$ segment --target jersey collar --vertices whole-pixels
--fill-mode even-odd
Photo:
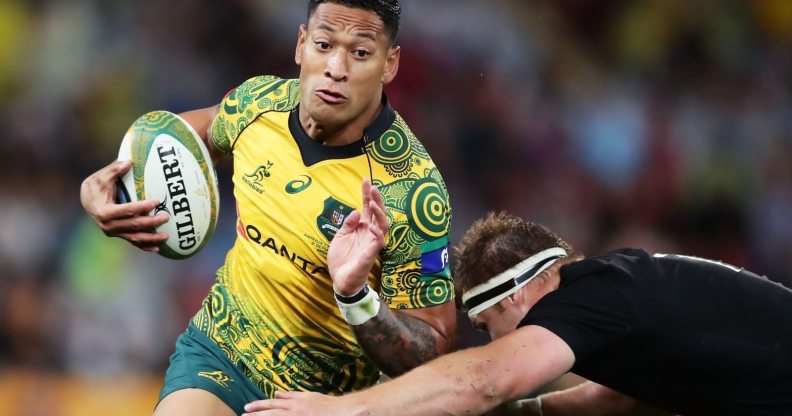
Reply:
[[[326,146],[310,138],[305,131],[299,120],[299,105],[292,110],[289,115],[289,129],[299,148],[306,166],[310,166],[325,160],[350,158],[362,155],[364,146],[369,142],[377,141],[390,127],[396,119],[396,114],[384,93],[382,99],[383,109],[375,119],[364,131],[364,137],[357,141],[343,146]]]

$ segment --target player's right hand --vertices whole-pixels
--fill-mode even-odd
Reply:
[[[168,234],[164,232],[156,232],[156,227],[168,221],[169,217],[167,213],[162,212],[154,216],[149,216],[150,212],[158,205],[159,201],[152,199],[122,204],[115,203],[116,181],[131,168],[131,161],[115,161],[91,175],[82,182],[80,193],[81,202],[85,210],[107,236],[121,238],[146,251],[153,252],[159,252],[159,244],[167,240]]]
[[[333,284],[334,291],[343,296],[351,296],[358,292],[366,285],[369,273],[377,257],[386,244],[387,235],[390,225],[384,202],[376,187],[371,185],[368,179],[362,179],[362,212],[357,210],[352,211],[343,222],[342,226],[332,239],[327,255],[328,268]]]

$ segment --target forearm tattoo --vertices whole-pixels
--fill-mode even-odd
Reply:
[[[378,368],[390,377],[396,377],[438,356],[438,352],[432,327],[419,319],[393,312],[383,305],[380,309],[377,316],[360,325],[351,326],[359,343],[369,358],[376,364]]]

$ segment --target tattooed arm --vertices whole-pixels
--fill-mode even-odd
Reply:
[[[381,307],[377,316],[362,324],[351,326],[357,339],[369,358],[388,376],[395,377],[436,357],[451,350],[454,340],[456,317],[455,306],[453,301],[439,306],[410,310],[392,310],[386,307]]]
[[[383,372],[392,377],[399,375],[451,349],[456,328],[456,315],[453,301],[438,306],[407,310],[392,310],[386,307],[380,307],[376,315],[351,324],[358,341],[366,353]],[[383,201],[377,189],[364,179],[362,185],[363,211],[353,211],[347,218],[331,242],[328,252],[328,266],[336,294],[348,299],[362,294],[374,261],[385,246],[387,233],[390,226]],[[376,299],[377,308],[380,302]]]

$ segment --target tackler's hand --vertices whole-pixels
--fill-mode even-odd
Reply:
[[[116,181],[131,168],[131,161],[115,161],[91,175],[82,182],[80,193],[81,202],[85,210],[107,236],[122,238],[145,251],[158,252],[158,245],[167,239],[168,234],[163,232],[156,232],[156,227],[168,221],[168,216],[165,212],[149,217],[149,213],[160,203],[152,199],[142,201],[119,204],[115,202]]]
[[[311,392],[286,392],[276,391],[274,399],[256,401],[245,405],[245,413],[241,416],[349,416],[351,410],[345,402],[346,397],[333,397]]]
[[[383,200],[376,187],[371,185],[368,179],[364,179],[362,183],[362,191],[363,205],[362,212],[356,210],[349,214],[331,242],[327,255],[328,267],[336,293],[343,296],[351,296],[359,292],[367,283],[368,275],[379,253],[386,246],[386,238],[390,225]]]

